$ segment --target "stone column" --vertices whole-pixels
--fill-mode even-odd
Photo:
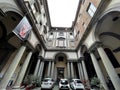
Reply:
[[[105,79],[103,75],[99,65],[96,59],[94,54],[91,52],[90,55],[95,69],[97,75],[100,80],[101,83],[105,89],[105,90],[109,90],[105,81]]]
[[[55,82],[57,79],[57,68],[55,66],[55,76],[54,74],[55,78],[54,76]]]
[[[39,69],[40,63],[40,57],[37,62],[37,64],[34,72],[34,76],[38,76]]]
[[[40,76],[40,82],[41,80],[43,75],[44,63],[42,60],[41,64],[42,63],[40,75],[39,78]]]
[[[85,82],[86,80],[86,84],[89,88],[90,86],[88,75],[87,71],[84,60],[84,57],[79,58],[81,59],[83,70],[84,76]]]
[[[85,64],[84,60],[82,58],[82,63],[83,71],[85,79],[86,80],[88,80],[88,76]]]
[[[74,71],[73,66],[73,62],[71,62],[71,78],[74,78]]]
[[[81,76],[81,80],[84,80],[84,76],[83,69],[81,63],[79,63],[80,70]]]
[[[38,76],[40,76],[41,72],[41,69],[43,65],[42,60],[39,66]]]
[[[82,79],[81,76],[80,68],[79,61],[77,64],[78,68],[79,78]]]
[[[8,83],[12,76],[20,61],[26,48],[25,46],[21,46],[19,50],[18,51],[18,52],[14,58],[12,62],[4,75],[4,76],[1,81],[0,84],[0,90],[2,90],[6,89]]]
[[[68,79],[70,79],[70,64],[71,63],[67,62],[67,69]]]
[[[54,60],[52,63],[51,74],[51,78],[54,78],[54,73],[55,75],[54,70]]]
[[[115,90],[120,90],[120,79],[117,74],[114,68],[107,55],[104,50],[100,45],[99,47],[97,47],[98,52],[106,69],[107,72],[115,88]]]
[[[48,66],[48,70],[47,74],[48,78],[50,76],[51,68],[51,61],[50,61]]]
[[[25,61],[24,62],[19,74],[15,83],[14,87],[17,87],[15,86],[20,87],[20,85],[24,77],[26,71],[29,63],[30,61],[31,55],[32,57],[32,52],[29,52],[27,56]]]

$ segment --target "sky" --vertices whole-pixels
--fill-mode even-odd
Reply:
[[[50,15],[51,25],[54,27],[71,27],[72,26],[72,22],[73,22],[75,18],[76,12],[78,6],[79,0],[47,0],[48,2],[48,6]]]

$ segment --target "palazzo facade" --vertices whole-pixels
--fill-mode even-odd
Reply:
[[[76,14],[75,19],[71,27],[52,27],[50,19],[48,4],[47,0],[0,0],[0,90],[5,89],[9,86],[20,86],[21,82],[29,75],[33,75],[39,77],[40,82],[44,77],[51,77],[56,81],[61,78],[65,78],[69,79],[76,78],[80,78],[88,87],[92,86],[90,84],[92,77],[96,76],[100,79],[101,85],[106,89],[104,90],[109,90],[109,87],[107,86],[108,76],[112,83],[115,90],[119,90],[120,86],[120,27],[120,0],[80,0],[78,6]],[[68,13],[63,13],[66,14]]]

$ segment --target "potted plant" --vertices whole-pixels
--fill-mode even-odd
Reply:
[[[91,88],[95,89],[96,90],[100,90],[100,81],[97,77],[93,77],[91,80]]]
[[[23,82],[25,85],[26,89],[32,89],[36,87],[40,87],[41,82],[40,82],[38,77],[33,75],[29,75],[27,76],[26,76],[25,80]]]

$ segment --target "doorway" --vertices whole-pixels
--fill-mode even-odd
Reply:
[[[62,67],[57,67],[57,77],[60,81],[61,78],[64,78],[64,68]]]

